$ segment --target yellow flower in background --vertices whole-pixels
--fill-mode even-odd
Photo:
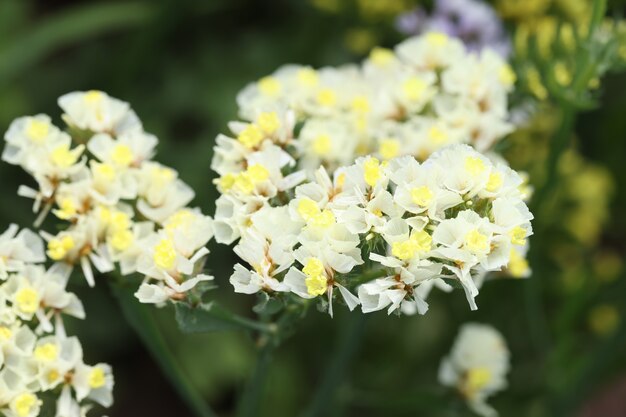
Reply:
[[[593,263],[592,265],[595,278],[601,282],[608,283],[615,281],[623,270],[623,260],[619,254],[610,250],[601,250],[593,259]]]
[[[346,47],[352,52],[359,54],[364,54],[371,50],[378,42],[377,36],[373,30],[366,28],[352,28],[346,32],[344,40]]]
[[[588,318],[588,324],[590,329],[596,334],[602,336],[608,335],[614,332],[620,322],[620,314],[615,306],[607,304],[602,304],[593,308],[590,312]]]

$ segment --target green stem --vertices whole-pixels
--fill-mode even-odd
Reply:
[[[569,415],[573,410],[577,409],[581,402],[589,395],[592,390],[605,375],[611,364],[620,359],[626,345],[626,321],[622,320],[620,326],[615,330],[614,334],[600,344],[591,354],[587,355],[585,364],[571,389],[564,395],[559,400],[555,405],[555,415]]]
[[[273,354],[277,346],[268,338],[262,338],[263,345],[260,349],[256,365],[251,377],[248,381],[241,397],[239,401],[239,405],[237,411],[237,417],[251,417],[258,416],[260,403],[265,386],[268,372],[272,361]]]
[[[274,352],[280,345],[290,334],[294,323],[301,319],[308,309],[309,304],[306,300],[296,303],[288,304],[279,319],[273,324],[267,325],[274,330],[261,336],[258,343],[259,349],[259,354],[255,368],[245,387],[238,404],[236,417],[254,417],[259,415],[259,409],[265,386],[268,372],[271,364]]]
[[[353,358],[360,345],[361,338],[364,332],[365,314],[350,314],[348,318],[341,327],[339,339],[336,346],[329,363],[324,376],[315,393],[311,402],[308,407],[301,416],[304,417],[312,417],[329,415],[329,409],[332,407],[338,387],[344,379]]]
[[[577,60],[576,73],[571,88],[572,98],[562,103],[561,123],[551,143],[547,163],[546,179],[542,187],[538,189],[533,199],[532,210],[539,218],[545,206],[558,183],[558,163],[571,138],[578,110],[575,101],[585,90],[590,80],[595,75],[595,63],[590,49],[591,41],[600,23],[606,9],[606,0],[595,0],[589,30],[586,41],[586,47],[582,49]],[[525,296],[525,301],[532,339],[538,352],[545,352],[549,344],[549,332],[546,325],[547,321],[541,297],[542,288],[539,280],[533,279],[526,285]],[[544,234],[549,223],[538,223],[535,229],[535,233],[538,237],[531,248],[530,259],[532,265],[540,265],[541,247],[537,241],[540,236]]]
[[[111,283],[110,286],[118,301],[124,315],[143,343],[181,398],[197,417],[217,417],[177,364],[175,358],[169,349],[148,306],[140,304],[131,291],[118,285]]]

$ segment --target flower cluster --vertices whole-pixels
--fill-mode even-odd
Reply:
[[[430,32],[425,35],[408,39],[392,50],[376,47],[361,66],[328,67],[317,70],[306,66],[288,65],[246,87],[238,96],[240,115],[246,122],[233,122],[230,126],[234,137],[219,135],[213,169],[223,176],[239,171],[246,156],[258,150],[267,139],[281,147],[291,147],[300,167],[313,171],[322,164],[331,170],[351,164],[359,156],[372,155],[385,160],[410,154],[422,161],[435,151],[451,144],[469,143],[481,152],[489,149],[514,128],[508,119],[507,96],[515,81],[515,75],[510,66],[497,54],[487,48],[478,54],[468,52],[460,40],[452,38],[441,32]]]
[[[360,304],[364,312],[381,310],[425,313],[427,305],[424,299],[433,286],[448,290],[448,281],[457,281],[465,290],[472,309],[476,308],[475,298],[486,272],[507,270],[516,277],[530,274],[525,258],[532,216],[525,204],[524,179],[495,157],[490,160],[463,142],[485,149],[511,127],[507,124],[506,93],[514,79],[509,67],[495,54],[486,50],[480,55],[468,55],[460,42],[440,33],[431,33],[405,41],[394,52],[377,49],[362,67],[326,68],[318,71],[305,67],[288,66],[244,89],[238,97],[241,115],[249,121],[230,123],[234,136],[218,135],[212,167],[221,176],[215,181],[222,196],[217,200],[214,224],[216,241],[227,245],[238,240],[235,251],[249,266],[238,264],[230,280],[237,293],[294,293],[303,298],[327,298],[331,315],[333,294],[337,290],[351,310]]]
[[[84,363],[81,344],[76,337],[68,337],[63,326],[62,314],[82,319],[85,315],[82,303],[75,295],[66,290],[67,278],[54,266],[47,271],[40,263],[45,262],[44,243],[39,236],[28,230],[18,231],[17,226],[13,225],[0,236],[0,410],[6,417],[34,417],[38,415],[43,403],[42,393],[52,393],[57,397],[56,416],[77,417],[84,416],[94,402],[108,408],[112,403],[113,377],[109,366],[103,363],[91,366]]]
[[[359,158],[353,165],[336,170],[331,176],[324,167],[319,167],[314,179],[292,187],[305,176],[301,171],[284,176],[276,161],[285,161],[284,167],[289,165],[290,155],[269,141],[246,159],[246,168],[226,182],[224,178],[217,181],[222,194],[214,217],[217,242],[229,243],[239,238],[235,251],[250,267],[238,264],[230,280],[236,291],[244,293],[269,292],[292,292],[303,298],[314,298],[326,294],[332,310],[333,289],[337,289],[351,310],[361,303],[364,313],[387,308],[391,312],[401,307],[405,313],[426,312],[427,305],[423,299],[433,285],[449,290],[446,280],[458,281],[465,290],[472,309],[477,308],[474,299],[486,272],[518,267],[515,262],[523,262],[532,216],[522,199],[522,178],[504,164],[494,163],[466,145],[455,145],[437,152],[422,164],[410,155],[383,162],[372,156]],[[381,278],[360,285],[350,273],[377,270]],[[350,287],[358,289],[358,298],[349,291]]]
[[[439,380],[441,384],[455,388],[466,400],[470,406],[476,413],[486,417],[496,416],[497,412],[486,403],[487,397],[506,388],[507,384],[506,377],[510,367],[509,353],[505,341],[500,333],[490,326],[472,323],[468,323],[462,327],[449,356],[442,361],[439,371]]]
[[[212,220],[198,210],[186,207],[195,194],[178,176],[177,171],[151,160],[158,142],[156,137],[145,132],[138,117],[128,104],[99,91],[73,92],[58,99],[67,127],[65,131],[56,127],[46,115],[19,118],[12,123],[5,136],[7,144],[2,155],[5,161],[20,166],[37,181],[37,189],[21,186],[18,194],[35,199],[34,210],[40,212],[38,225],[50,211],[67,226],[55,235],[42,232],[47,244],[47,256],[56,262],[55,269],[64,278],[68,277],[74,265],[80,265],[89,286],[96,284],[92,267],[102,273],[111,272],[117,262],[123,275],[139,272],[147,278],[136,295],[143,302],[160,303],[169,299],[181,297],[198,283],[213,278],[199,272],[208,251],[204,246],[212,236]]]

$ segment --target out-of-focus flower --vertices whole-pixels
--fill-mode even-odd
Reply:
[[[505,341],[500,333],[491,326],[472,323],[463,325],[451,350],[451,354],[442,361],[439,371],[439,380],[441,384],[455,388],[466,400],[468,404],[476,413],[486,417],[496,416],[497,412],[486,403],[487,398],[497,392],[507,387],[506,375],[510,367],[510,355]]]
[[[480,0],[436,0],[433,11],[429,14],[421,8],[399,15],[396,20],[396,27],[401,33],[413,35],[431,31],[439,31],[462,40],[468,50],[478,52],[485,48],[490,48],[505,57],[511,53],[511,44],[502,22],[494,9],[488,4]]]
[[[592,331],[597,334],[602,336],[610,334],[616,329],[620,322],[620,314],[616,307],[608,304],[602,304],[594,307],[590,312],[588,318],[588,324]]]

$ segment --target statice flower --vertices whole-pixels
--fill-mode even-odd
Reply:
[[[456,389],[466,400],[469,406],[478,414],[485,417],[497,416],[497,412],[486,403],[486,398],[507,387],[506,377],[510,367],[510,355],[504,339],[497,330],[487,325],[472,323],[467,323],[460,330],[451,352],[442,362],[439,371],[439,380],[441,384]]]
[[[6,251],[11,267],[0,287],[0,412],[9,417],[35,417],[41,412],[43,395],[56,399],[56,415],[67,417],[82,417],[95,403],[108,408],[113,403],[112,392],[114,382],[110,367],[106,364],[88,365],[84,363],[81,342],[75,337],[66,335],[63,319],[67,315],[82,319],[86,316],[82,304],[75,294],[67,291],[67,278],[54,267],[46,270],[40,263],[45,259],[43,240],[27,228],[19,232],[15,226],[11,226],[3,235],[2,248],[13,248],[11,252]]]
[[[480,0],[436,0],[432,11],[429,15],[426,10],[419,8],[399,15],[396,20],[396,28],[402,33],[409,35],[421,34],[430,31],[439,31],[460,39],[470,51],[479,52],[485,48],[490,48],[505,58],[511,53],[511,45],[502,22],[493,8],[488,4]]]
[[[486,50],[479,54],[469,53],[461,42],[436,31],[401,42],[394,51],[377,48],[362,65],[319,69],[290,64],[246,87],[237,97],[242,120],[229,123],[231,135],[218,135],[211,167],[220,175],[215,181],[219,192],[214,221],[215,238],[219,243],[233,244],[242,262],[236,265],[230,281],[236,292],[248,294],[264,293],[271,297],[290,293],[306,300],[316,299],[332,315],[334,299],[340,299],[351,311],[360,305],[364,313],[380,310],[408,314],[427,312],[426,298],[434,287],[448,292],[455,282],[464,289],[471,308],[477,309],[476,297],[489,272],[504,271],[515,276],[529,276],[525,257],[532,216],[526,205],[525,180],[501,159],[477,152],[487,151],[513,128],[508,122],[507,95],[516,80],[510,66],[496,54]]]
[[[54,263],[55,278],[42,280],[64,286],[72,270],[78,265],[90,287],[95,285],[94,269],[101,273],[110,273],[118,266],[122,275],[140,273],[146,278],[136,295],[142,302],[161,303],[171,299],[180,300],[200,282],[209,281],[212,277],[202,272],[208,250],[204,247],[213,236],[213,220],[187,205],[194,197],[194,191],[180,179],[176,171],[153,160],[158,142],[155,136],[144,131],[142,123],[129,104],[100,91],[71,92],[58,99],[66,126],[63,130],[55,126],[48,115],[25,116],[14,120],[5,136],[6,146],[1,156],[6,162],[20,166],[34,178],[36,186],[21,186],[18,194],[35,199],[33,210],[39,214],[36,226],[51,212],[64,226],[58,233],[40,232],[46,242],[46,254]],[[17,235],[14,227],[0,237],[0,279],[26,262],[44,261],[33,254],[41,243],[26,230]],[[57,304],[50,305],[60,311],[68,308],[77,313],[72,301],[69,306]],[[31,311],[45,326],[46,311]],[[44,296],[46,289],[37,287],[41,280],[35,280],[29,284]]]

